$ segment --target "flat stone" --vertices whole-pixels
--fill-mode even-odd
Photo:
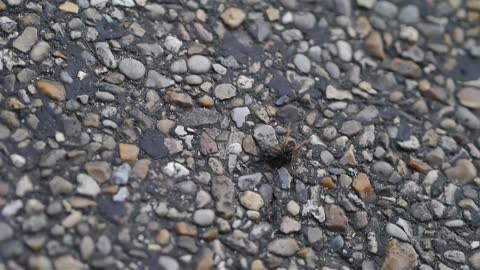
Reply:
[[[230,218],[234,213],[234,200],[235,190],[234,185],[230,178],[223,176],[218,176],[213,178],[212,185],[212,194],[215,200],[216,211],[221,214],[225,218]]]
[[[348,136],[351,136],[356,134],[360,132],[363,128],[362,124],[358,121],[354,120],[351,120],[344,122],[341,127],[340,132]]]
[[[240,26],[242,24],[246,17],[246,15],[244,11],[238,8],[229,8],[225,10],[221,16],[222,20],[228,27],[232,28],[236,28]]]
[[[166,76],[159,73],[153,70],[150,70],[147,74],[147,79],[145,83],[145,86],[149,88],[156,89],[160,89],[167,88],[171,86],[175,85],[175,81],[171,79]]]
[[[480,270],[480,251],[475,251],[477,252],[473,252],[468,259],[468,260],[470,264],[474,270]]]
[[[180,121],[186,126],[193,127],[197,127],[205,125],[209,125],[214,124],[220,121],[221,117],[221,114],[214,110],[210,110],[201,108],[195,108],[191,110],[186,112],[185,112],[180,115]]]
[[[337,231],[341,231],[345,230],[348,224],[348,218],[346,215],[344,209],[339,206],[335,205],[331,205],[327,207],[326,212],[326,221],[325,225],[331,230]]]
[[[140,151],[139,147],[135,145],[129,144],[120,143],[119,146],[119,151],[120,159],[124,161],[134,161],[138,159],[138,156]]]
[[[388,1],[379,1],[375,4],[374,9],[374,11],[384,17],[389,18],[387,19],[392,19],[397,15],[398,11],[398,7],[394,4]]]
[[[26,53],[30,51],[30,50],[37,41],[38,39],[38,32],[36,28],[34,27],[27,27],[22,33],[21,35],[20,35],[13,41],[12,46],[17,49],[24,53]]]
[[[96,197],[101,191],[100,188],[95,180],[89,176],[81,173],[77,175],[77,181],[79,185],[77,187],[76,192],[80,194],[92,197]]]
[[[430,212],[426,203],[415,203],[410,206],[410,212],[413,217],[418,220],[422,222],[431,221],[433,218],[432,214]]]
[[[97,56],[101,63],[102,63],[107,67],[111,69],[113,69],[117,68],[117,62],[113,54],[110,49],[108,42],[99,42],[95,44],[95,47]]]
[[[49,54],[50,46],[47,42],[43,41],[41,41],[34,45],[31,51],[30,52],[30,58],[35,62],[40,62],[47,58]]]
[[[284,257],[289,257],[294,255],[299,249],[299,248],[295,239],[293,238],[280,238],[274,240],[269,243],[267,248],[269,252],[270,252],[276,255]]]
[[[241,128],[245,122],[246,121],[246,117],[250,114],[250,111],[248,107],[237,107],[239,108],[235,108],[231,111],[231,115],[232,119],[235,123],[238,128]]]
[[[227,83],[224,83],[217,85],[214,90],[214,93],[217,98],[221,100],[224,100],[229,99],[235,96],[236,96],[237,92],[236,87],[231,84]]]
[[[415,250],[410,244],[398,242],[397,240],[391,240],[387,245],[383,264],[382,269],[386,270],[413,269],[417,266],[417,258],[418,256]]]
[[[89,162],[84,165],[84,167],[88,174],[97,180],[99,183],[103,183],[109,180],[112,172],[109,163],[104,161],[92,161],[94,162]]]
[[[135,59],[131,58],[126,58],[122,60],[121,60],[118,67],[121,73],[123,74],[128,78],[134,80],[140,80],[144,76],[146,71],[145,67],[143,63]]]
[[[65,255],[58,258],[54,260],[54,266],[56,270],[64,269],[75,270],[83,270],[86,266],[78,260],[76,260],[73,256],[69,255]]]
[[[264,202],[262,196],[259,194],[255,192],[249,191],[245,191],[240,197],[240,203],[245,207],[251,210],[258,211],[264,206]]]
[[[13,229],[8,224],[4,222],[0,222],[0,242],[2,242],[9,239],[13,237],[14,233]]]
[[[337,90],[334,86],[330,85],[328,85],[326,91],[326,95],[327,99],[342,100],[352,100],[353,98],[353,96],[352,92],[343,90]]]
[[[473,109],[478,110],[480,109],[480,89],[475,88],[471,87],[465,87],[460,90],[457,94],[459,101],[463,106]]]
[[[415,62],[398,58],[394,58],[389,64],[387,64],[386,68],[397,73],[406,77],[417,79],[421,77],[422,75],[422,70]]]
[[[164,269],[175,270],[180,270],[180,266],[179,264],[174,258],[166,256],[159,256],[158,260],[158,264]]]
[[[193,105],[193,101],[191,97],[186,93],[181,93],[174,91],[168,91],[165,95],[165,101],[168,103],[186,107],[192,107]]]
[[[466,262],[466,258],[465,253],[459,250],[449,250],[444,252],[443,256],[450,261],[452,261],[456,263],[462,263],[462,264]]]
[[[282,218],[282,221],[280,225],[280,231],[286,234],[294,233],[300,231],[301,229],[301,224],[296,220],[287,216]]]
[[[371,9],[374,5],[376,2],[376,0],[356,0],[358,6],[363,7],[369,9]]]
[[[419,8],[415,5],[405,5],[400,11],[398,15],[398,20],[403,23],[408,24],[414,24],[420,21],[420,12]]]
[[[54,176],[49,182],[50,191],[55,195],[60,194],[68,194],[72,192],[74,188],[73,184],[72,184],[68,181],[62,177],[58,176]]]
[[[17,22],[16,22],[8,17],[4,16],[0,17],[0,29],[9,34],[13,32],[17,29]]]
[[[51,99],[59,101],[61,101],[65,100],[66,96],[66,92],[64,87],[61,83],[53,81],[45,80],[41,80],[36,83],[36,87],[39,92],[44,95]]]
[[[258,125],[254,130],[254,137],[257,142],[262,149],[267,150],[271,149],[279,144],[278,139],[277,139],[275,131],[273,127],[269,125]]]
[[[67,1],[63,3],[58,7],[60,11],[67,13],[76,14],[78,14],[79,10],[79,6],[77,4]]]

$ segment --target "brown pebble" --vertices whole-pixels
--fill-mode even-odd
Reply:
[[[178,235],[187,236],[195,236],[197,235],[197,231],[195,227],[191,225],[184,222],[179,222],[181,223],[177,223],[175,229],[176,227],[176,232]]]
[[[358,175],[352,183],[353,188],[361,198],[367,201],[373,201],[375,198],[375,193],[367,174],[363,173],[359,173]]]
[[[53,100],[61,101],[65,100],[66,96],[66,92],[64,87],[61,83],[47,80],[37,81],[36,86],[37,90],[42,94]]]

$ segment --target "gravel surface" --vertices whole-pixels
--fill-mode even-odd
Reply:
[[[480,270],[480,45],[480,0],[264,0],[149,0],[75,0],[61,1],[0,0],[0,270],[171,269],[359,269],[366,270],[449,269]]]

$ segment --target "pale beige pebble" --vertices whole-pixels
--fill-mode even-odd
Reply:
[[[480,0],[471,0],[467,1],[467,8],[473,10],[480,11]]]
[[[279,20],[280,16],[280,11],[277,9],[271,6],[266,10],[266,12],[267,16],[270,21],[275,21]]]
[[[163,133],[166,134],[168,134],[175,125],[175,121],[167,119],[162,119],[157,122],[157,129]]]
[[[240,197],[240,201],[242,205],[243,206],[248,209],[258,211],[264,206],[264,202],[263,199],[260,194],[250,191],[245,191]]]
[[[142,179],[146,178],[147,175],[151,164],[151,161],[147,159],[140,159],[142,160],[138,160],[133,167],[132,172],[134,176],[139,178]]]
[[[396,240],[391,240],[387,245],[384,262],[381,270],[403,270],[414,269],[417,264],[417,258],[418,256],[415,250],[410,244],[406,243],[402,243]]]
[[[474,164],[470,160],[466,159],[461,159],[457,161],[455,166],[447,169],[446,168],[445,173],[450,180],[457,180],[461,181],[464,185],[472,181],[477,175],[477,170]]]
[[[72,270],[84,270],[86,266],[78,260],[73,257],[74,256],[69,255],[65,255],[55,259],[54,264],[55,270],[67,270],[65,269]]]
[[[170,241],[170,235],[169,231],[165,229],[161,229],[157,235],[156,237],[156,241],[161,245],[163,246],[167,245]]]
[[[365,38],[371,32],[372,28],[372,27],[369,21],[366,17],[359,17],[356,21],[356,29],[360,36],[360,38]]]
[[[79,10],[79,6],[77,4],[67,1],[65,2],[59,6],[59,10],[61,10],[63,12],[75,14],[78,14]]]
[[[66,96],[66,92],[64,87],[61,83],[53,81],[45,80],[41,80],[36,83],[36,87],[39,92],[44,95],[51,99],[59,101],[61,101],[65,100]]]
[[[458,92],[457,96],[458,98],[460,103],[466,107],[477,110],[480,110],[480,89],[477,89],[473,87],[465,87]]]
[[[136,161],[138,158],[139,152],[140,150],[138,146],[132,144],[128,144],[120,143],[119,145],[119,149],[120,159],[124,161]]]
[[[6,4],[2,1],[0,0],[0,12],[3,11],[7,10],[7,8]]]
[[[173,104],[185,107],[192,107],[193,103],[193,101],[191,97],[186,93],[181,93],[174,91],[168,91],[165,96],[165,101],[170,104]]]
[[[207,18],[207,15],[204,10],[200,9],[198,9],[195,14],[196,21],[197,20],[201,22],[205,22]]]
[[[71,228],[75,226],[81,222],[82,218],[82,213],[79,211],[72,211],[62,222],[62,226],[66,228]]]
[[[202,107],[208,108],[212,108],[215,104],[213,98],[208,95],[201,96],[198,100],[199,105]]]
[[[266,270],[269,268],[266,268],[264,264],[260,259],[255,259],[257,260],[252,261],[250,269],[253,270]]]
[[[242,24],[246,17],[246,15],[244,11],[238,8],[227,8],[223,13],[221,17],[224,23],[231,28],[236,28],[240,26]]]

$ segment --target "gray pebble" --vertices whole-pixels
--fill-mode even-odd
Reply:
[[[207,73],[210,69],[212,65],[210,60],[208,57],[201,55],[194,55],[189,58],[187,63],[189,71],[195,74],[200,74]]]
[[[120,72],[130,79],[134,80],[138,80],[142,78],[145,74],[146,70],[144,64],[139,61],[132,58],[127,58],[120,61],[119,68]]]

